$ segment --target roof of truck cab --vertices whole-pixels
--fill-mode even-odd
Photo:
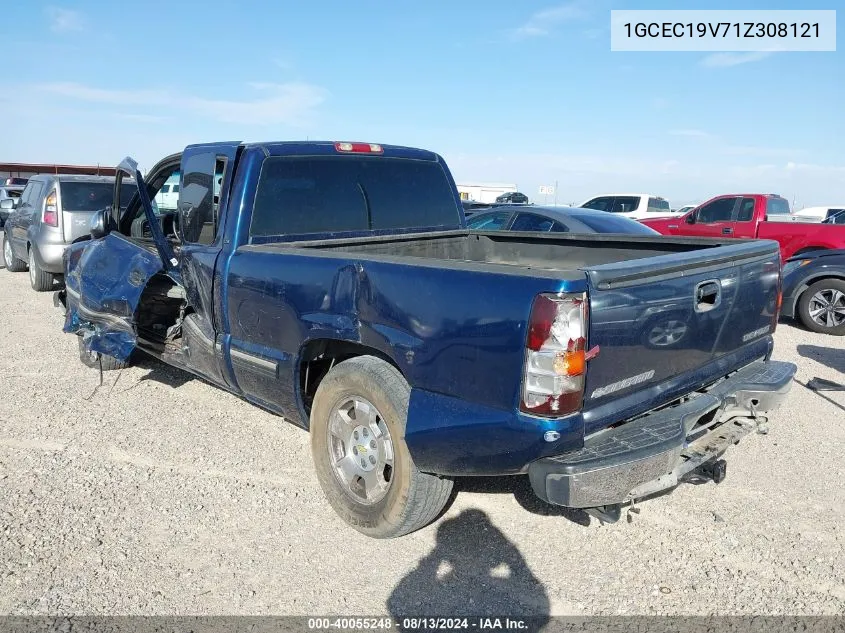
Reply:
[[[348,141],[283,141],[278,142],[248,143],[244,144],[246,148],[254,147],[261,148],[268,156],[299,155],[338,155],[343,154],[335,149],[335,143]],[[369,156],[381,156],[422,160],[435,161],[439,159],[437,154],[428,150],[394,145],[388,145],[372,142],[378,145],[383,149],[383,153],[374,154],[360,153],[348,153],[348,155]],[[363,143],[372,143],[368,141],[359,141]]]

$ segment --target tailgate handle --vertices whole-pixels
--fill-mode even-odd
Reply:
[[[729,235],[733,233],[733,229],[730,227],[726,227],[722,229],[722,234],[727,235]]]
[[[721,301],[721,285],[719,281],[715,280],[709,280],[697,284],[695,291],[695,312],[706,312],[718,307]]]

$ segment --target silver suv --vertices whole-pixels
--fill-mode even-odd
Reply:
[[[63,254],[66,247],[76,239],[89,234],[90,219],[95,211],[108,207],[112,204],[114,189],[114,178],[109,176],[82,176],[41,174],[30,178],[18,201],[0,201],[4,211],[14,208],[5,223],[3,234],[3,259],[8,271],[17,272],[29,269],[31,285],[35,291],[46,291],[52,288],[55,280],[63,274]],[[137,190],[132,182],[122,185],[121,202],[128,201]]]

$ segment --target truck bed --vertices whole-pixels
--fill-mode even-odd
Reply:
[[[400,236],[394,235],[293,242],[279,242],[256,245],[247,248],[262,251],[286,250],[293,248],[318,249],[322,252],[353,253],[393,260],[408,258],[439,260],[438,265],[448,262],[479,263],[510,266],[534,275],[543,270],[556,273],[576,271],[595,266],[681,253],[698,252],[725,246],[733,247],[728,256],[734,258],[760,252],[758,248],[747,248],[749,241],[654,236],[538,234],[534,232],[487,232],[458,230],[432,233],[417,233]]]
[[[494,320],[503,328],[519,329],[527,318],[531,292],[588,292],[590,310],[589,346],[602,350],[589,364],[584,403],[585,431],[597,430],[687,393],[692,385],[714,380],[769,353],[776,314],[780,264],[777,243],[770,241],[652,236],[586,235],[452,231],[399,236],[380,236],[246,246],[241,251],[306,257],[312,267],[314,256],[338,260],[329,268],[343,268],[355,261],[374,292],[387,292],[380,281],[384,273],[407,280],[404,295],[390,283],[391,301],[408,309],[417,304],[416,292],[447,308],[443,316],[460,319],[469,311],[475,320]],[[444,284],[455,283],[456,276],[475,278],[474,287],[464,298],[474,309],[470,311],[444,300]],[[695,297],[701,285],[715,283],[720,293],[716,305],[697,307]],[[503,318],[505,305],[522,304],[526,313]],[[491,337],[486,345],[493,354],[496,346]],[[509,363],[517,366],[522,360],[511,355]],[[482,356],[476,347],[471,353],[480,360]]]

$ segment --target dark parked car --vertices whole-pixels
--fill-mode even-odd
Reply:
[[[648,235],[658,235],[656,231],[635,220],[600,211],[581,208],[563,207],[539,207],[533,206],[528,210],[521,206],[501,206],[485,212],[475,214],[467,220],[468,228],[487,231],[498,230],[584,233],[602,233]]]
[[[528,198],[525,194],[518,192],[508,192],[501,195],[496,198],[496,202],[500,203],[523,204],[528,203]]]
[[[783,299],[782,316],[796,318],[811,331],[841,336],[845,335],[845,249],[837,250],[822,250],[806,253],[790,258],[784,265]]]
[[[469,216],[474,214],[488,209],[495,205],[492,204],[481,202],[465,200],[461,202],[463,208],[465,217],[469,217]]]

